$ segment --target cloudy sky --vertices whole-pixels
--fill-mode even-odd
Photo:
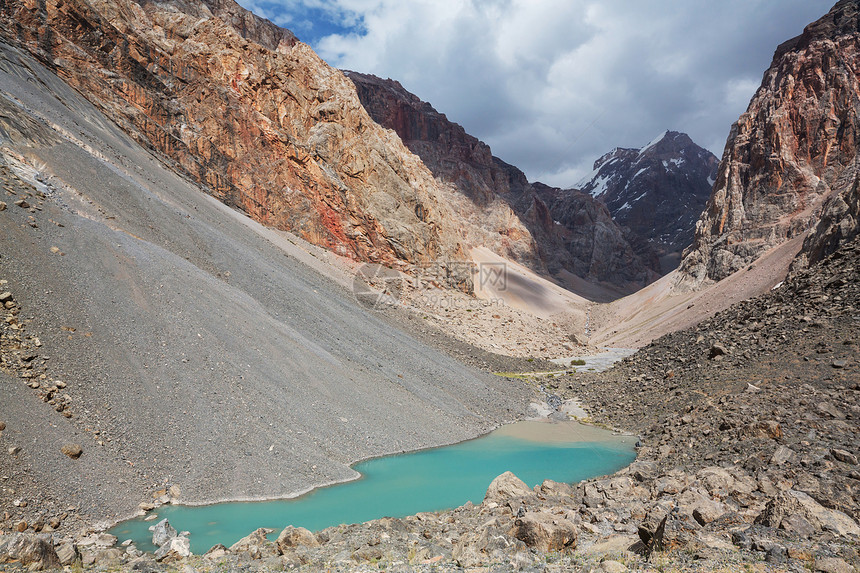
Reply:
[[[524,170],[529,179],[569,188],[591,170],[592,161],[613,147],[640,147],[666,129],[688,132],[695,141],[720,157],[731,125],[746,108],[778,44],[802,32],[805,25],[825,14],[836,0],[261,0],[238,0],[243,6],[288,28],[334,66],[397,79],[408,89],[491,146],[494,154]]]

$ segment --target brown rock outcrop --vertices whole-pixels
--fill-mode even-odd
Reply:
[[[645,265],[628,242],[623,229],[616,224],[602,203],[585,194],[572,190],[563,190],[538,183],[530,184],[523,172],[493,155],[489,146],[468,133],[460,126],[393,80],[385,80],[371,75],[349,71],[345,74],[355,83],[360,100],[374,120],[397,133],[408,148],[420,157],[438,181],[453,186],[472,203],[466,209],[478,213],[483,223],[503,236],[496,250],[517,261],[552,274],[564,270],[589,280],[607,282],[618,286],[636,288],[643,286],[656,277]],[[507,213],[509,218],[521,223],[508,228],[492,222],[501,218],[497,213]]]
[[[418,263],[440,257],[464,258],[460,220],[442,195],[443,191],[420,161],[391,133],[375,124],[361,106],[351,82],[288,32],[251,14],[230,0],[160,2],[56,0],[41,3],[13,0],[0,9],[0,34],[11,43],[23,46],[79,91],[140,142],[159,153],[225,203],[239,207],[259,222],[293,232],[343,255],[391,264]]]
[[[771,247],[813,229],[801,252],[801,259],[819,260],[834,250],[838,242],[856,234],[858,225],[856,192],[860,94],[858,55],[860,48],[860,8],[856,1],[842,0],[821,20],[809,25],[801,35],[779,46],[761,85],[745,112],[731,130],[711,198],[697,225],[696,236],[681,265],[681,282],[692,286],[721,279],[746,266]],[[818,223],[824,201],[830,201],[824,218]]]

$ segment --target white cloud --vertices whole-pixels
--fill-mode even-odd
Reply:
[[[804,26],[827,12],[831,3],[818,0],[783,0],[776,2],[741,0],[654,0],[635,2],[618,0],[281,0],[287,14],[299,5],[322,10],[334,21],[353,29],[352,33],[326,36],[314,47],[332,65],[400,80],[404,86],[493,147],[494,154],[524,170],[529,178],[563,186],[571,186],[596,158],[615,146],[639,147],[665,128],[688,132],[695,141],[720,155],[732,122],[743,112],[778,44],[802,31]]]

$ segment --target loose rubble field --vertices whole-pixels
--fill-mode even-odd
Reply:
[[[139,553],[133,546],[115,546],[116,538],[95,534],[79,537],[30,533],[4,536],[0,552],[5,560],[28,559],[47,565],[78,562],[96,567],[141,570],[262,570],[403,571],[512,570],[535,571],[736,571],[740,570],[849,572],[860,563],[856,545],[859,535],[857,420],[860,415],[860,359],[856,347],[860,328],[859,241],[854,241],[812,270],[799,274],[768,295],[735,306],[696,327],[661,338],[607,372],[531,377],[533,383],[562,400],[575,398],[587,409],[591,422],[640,434],[639,460],[615,475],[571,485],[548,482],[531,490],[510,473],[494,480],[482,505],[467,504],[455,510],[335,527],[314,533],[288,528],[272,543],[259,530],[230,548],[217,547],[204,556],[182,557],[181,537],[169,537],[158,557]],[[644,542],[654,550],[647,558]]]

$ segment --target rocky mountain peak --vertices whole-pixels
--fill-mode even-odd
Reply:
[[[594,171],[579,182],[577,188],[605,203],[614,220],[629,230],[628,239],[638,254],[646,260],[650,260],[654,269],[664,273],[676,267],[682,250],[692,242],[696,222],[710,194],[718,163],[717,158],[707,150],[695,144],[688,135],[681,132],[666,130],[641,148],[615,148],[594,162]]]

